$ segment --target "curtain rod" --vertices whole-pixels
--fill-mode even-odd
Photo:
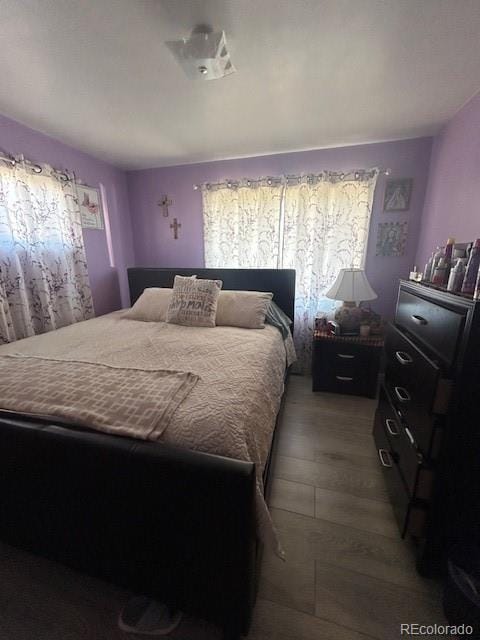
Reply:
[[[353,174],[355,178],[362,177],[377,170],[380,175],[391,175],[391,168],[379,169],[365,169],[342,171],[326,171],[316,174],[287,175],[274,177],[266,177],[254,179],[227,179],[214,183],[193,184],[193,190],[199,190],[204,186],[207,188],[216,188],[224,186],[231,187],[237,186],[241,181],[248,186],[262,182],[269,184],[281,184],[290,181],[305,179],[318,179],[325,175],[336,177],[342,179],[349,174]]]
[[[18,164],[23,164],[27,165],[31,168],[34,173],[39,174],[43,172],[42,166],[38,163],[27,159],[22,155],[14,156],[0,149],[0,160],[8,163],[12,165],[12,167]],[[59,176],[61,180],[65,181],[69,181],[72,179],[68,172],[64,170],[56,169],[52,167],[53,172]]]

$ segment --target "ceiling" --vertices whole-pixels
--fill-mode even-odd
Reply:
[[[0,0],[0,112],[99,158],[125,168],[142,168],[413,137],[435,133],[480,87],[480,0],[101,0]],[[200,22],[225,31],[236,73],[222,79],[206,82],[189,80],[164,43],[187,35]]]

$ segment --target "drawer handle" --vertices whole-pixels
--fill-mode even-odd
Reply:
[[[416,448],[416,445],[415,440],[411,432],[408,428],[409,427],[404,427],[405,432],[409,440],[411,445]]]
[[[423,463],[423,457],[422,453],[417,450],[417,446],[413,436],[408,428],[409,427],[404,427],[405,431],[406,434],[410,442],[411,446],[415,448],[416,452],[416,457],[418,465]]]
[[[383,467],[390,468],[392,467],[392,464],[390,456],[388,451],[384,449],[378,449],[378,453],[380,461]]]
[[[387,430],[392,436],[398,436],[399,434],[395,421],[391,419],[386,419],[385,422]]]
[[[411,317],[414,322],[419,325],[424,325],[428,324],[428,321],[423,317],[422,316],[413,314]]]
[[[402,387],[395,387],[395,393],[398,399],[401,403],[407,403],[411,401],[411,399],[410,395],[406,389]]]
[[[355,355],[349,354],[337,353],[337,355],[339,358],[346,359],[354,359],[355,357]]]
[[[411,356],[407,353],[403,351],[396,351],[395,355],[399,363],[403,365],[407,365],[413,363],[413,360]]]
[[[342,376],[338,376],[337,374],[336,378],[337,380],[345,382],[347,381],[349,382],[353,381],[354,378],[352,377]]]

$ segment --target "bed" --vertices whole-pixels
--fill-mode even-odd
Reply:
[[[198,615],[222,626],[226,637],[235,637],[248,632],[254,600],[262,547],[257,538],[258,504],[258,463],[180,446],[167,438],[153,442],[103,434],[77,425],[62,426],[46,416],[42,419],[4,412],[0,416],[0,536],[6,541],[118,584],[133,591],[158,598],[193,615]],[[293,318],[295,283],[295,272],[291,270],[151,269],[135,268],[128,271],[132,305],[147,287],[171,287],[176,274],[221,279],[224,289],[273,291],[275,301],[286,314]],[[262,489],[268,493],[273,437],[262,459]]]

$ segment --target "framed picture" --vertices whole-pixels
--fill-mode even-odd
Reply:
[[[84,185],[76,184],[79,207],[81,215],[82,227],[92,229],[104,229],[104,223],[101,196],[100,189]]]
[[[376,253],[377,256],[403,256],[405,253],[405,246],[406,246],[408,222],[394,223],[387,222],[389,223],[379,223],[377,232]]]
[[[388,179],[386,183],[384,199],[384,212],[408,211],[410,206],[410,202],[413,184],[413,178],[405,178],[395,179]]]

